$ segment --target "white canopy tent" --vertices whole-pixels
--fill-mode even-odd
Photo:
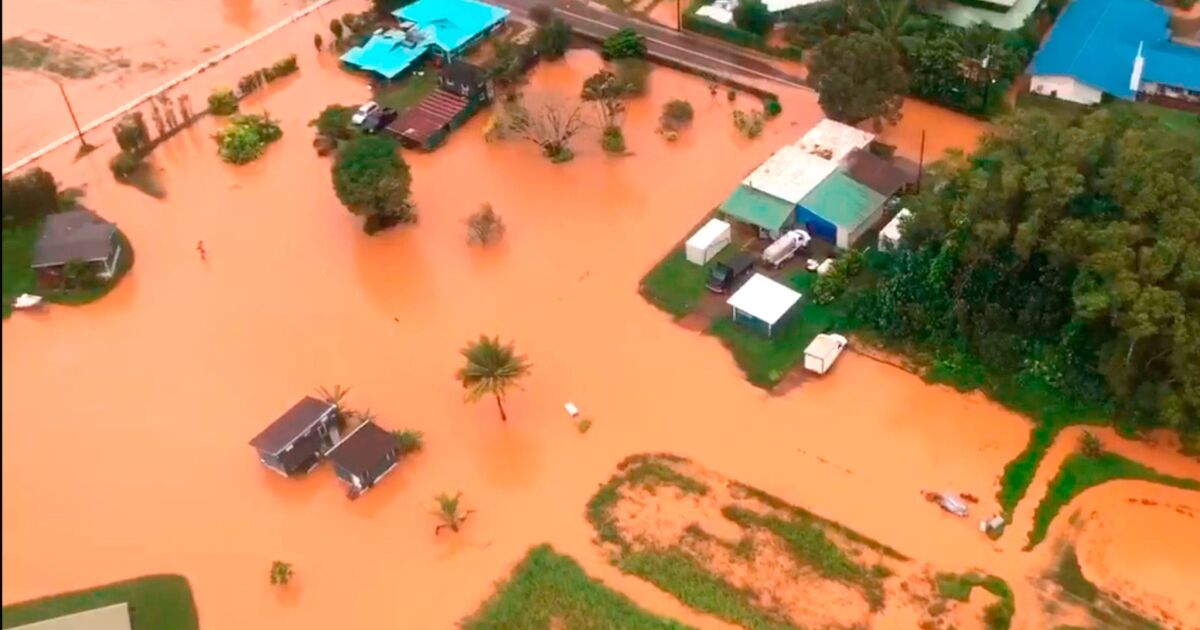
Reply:
[[[774,327],[801,298],[800,293],[761,274],[756,273],[726,301],[733,308],[733,321],[746,320],[760,322],[766,326],[767,336],[772,336]]]
[[[713,218],[687,240],[685,248],[686,257],[688,261],[698,265],[703,265],[717,255],[731,240],[731,227],[728,222]]]

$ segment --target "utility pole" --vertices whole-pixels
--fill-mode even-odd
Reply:
[[[921,140],[919,154],[919,161],[917,179],[916,185],[917,189],[917,193],[920,193],[923,174],[923,161],[925,146],[925,139],[926,133],[923,128],[921,136]]]
[[[85,150],[93,148],[85,139],[64,87],[62,82],[55,79],[51,79],[58,87],[75,128],[81,145],[81,150]]]
[[[676,28],[677,32],[682,32],[682,23],[681,14],[682,16],[681,8],[681,4],[682,0],[676,0],[677,16],[677,21]]]

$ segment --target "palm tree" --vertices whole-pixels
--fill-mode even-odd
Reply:
[[[861,31],[880,35],[899,50],[904,50],[920,37],[915,37],[925,30],[925,19],[914,11],[912,0],[854,0],[847,5],[852,21]]]
[[[277,560],[272,563],[270,578],[271,584],[276,585],[286,585],[290,582],[293,572],[291,564]]]
[[[460,353],[466,358],[466,366],[458,370],[456,377],[467,391],[466,399],[473,402],[489,394],[494,395],[503,421],[507,420],[502,400],[507,389],[511,386],[516,386],[516,381],[529,373],[531,366],[524,356],[517,355],[512,344],[502,344],[497,337],[490,338],[481,335],[479,340],[466,346]]]
[[[435,536],[444,528],[450,528],[452,532],[457,532],[473,510],[468,510],[460,512],[459,507],[462,492],[460,491],[453,496],[443,493],[436,496],[437,507],[433,510],[433,514],[439,517],[443,522],[435,527]]]
[[[348,394],[351,388],[344,388],[339,385],[334,385],[332,389],[327,388],[323,386],[319,387],[316,392],[322,401],[333,406],[341,406],[341,403]]]

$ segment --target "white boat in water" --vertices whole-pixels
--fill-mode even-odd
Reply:
[[[15,298],[12,305],[14,309],[21,309],[30,308],[38,305],[43,301],[43,297],[30,294],[21,294]]]

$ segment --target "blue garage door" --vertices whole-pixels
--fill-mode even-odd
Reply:
[[[804,226],[811,236],[821,238],[830,242],[836,244],[837,240],[837,229],[835,225],[812,212],[802,206],[798,206],[796,211],[797,223]]]

